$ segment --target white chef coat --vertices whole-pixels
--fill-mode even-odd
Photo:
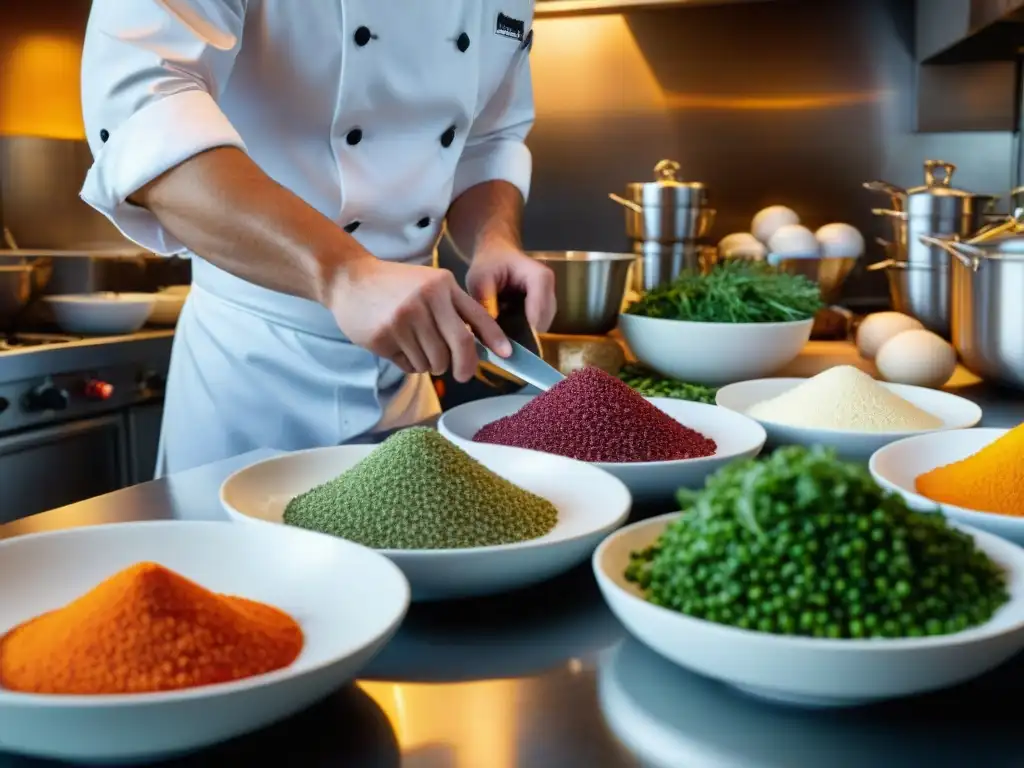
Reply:
[[[506,180],[528,195],[532,160],[524,141],[534,117],[528,53],[532,42],[532,0],[94,0],[84,44],[82,83],[84,120],[94,159],[81,198],[108,217],[129,239],[156,253],[192,255],[194,287],[178,322],[169,377],[157,474],[178,471],[260,447],[293,449],[342,443],[364,433],[410,424],[437,412],[439,403],[427,376],[406,376],[396,367],[347,341],[324,306],[247,283],[191,253],[146,210],[125,201],[139,187],[199,152],[224,145],[243,149],[270,176],[347,230],[378,258],[418,264],[430,262],[449,203],[468,188],[488,180]]]

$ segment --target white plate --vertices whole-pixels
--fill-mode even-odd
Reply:
[[[612,463],[594,462],[592,466],[597,467],[617,477],[624,482],[637,502],[659,502],[673,499],[676,491],[681,487],[700,488],[706,477],[733,460],[757,456],[766,441],[766,431],[749,417],[710,405],[669,398],[646,398],[654,405],[680,423],[716,441],[718,450],[714,456],[695,459],[658,462]],[[437,426],[442,435],[464,448],[481,445],[472,439],[483,426],[518,411],[533,398],[526,395],[508,395],[482,399],[463,404],[444,413]]]
[[[52,311],[56,322],[66,332],[98,335],[134,333],[145,324],[157,301],[156,294],[132,293],[94,293],[84,294],[53,295],[42,298]]]
[[[629,347],[641,363],[664,376],[687,382],[716,386],[773,374],[797,357],[810,338],[814,320],[771,323],[713,323],[681,321],[622,314],[619,320],[619,327]]]
[[[959,461],[975,453],[1005,434],[1007,429],[977,428],[958,431],[954,433],[942,432],[924,434],[891,443],[874,453],[868,463],[873,478],[885,489],[900,493],[912,509],[925,512],[940,511],[946,516],[961,523],[989,532],[1024,546],[1024,518],[984,512],[936,502],[916,492],[915,481],[918,476],[933,469]]]
[[[411,583],[413,600],[435,600],[494,594],[545,580],[584,562],[607,533],[621,525],[628,517],[631,501],[627,488],[615,478],[584,463],[508,447],[475,444],[464,449],[492,471],[520,487],[551,501],[558,510],[558,522],[546,536],[514,544],[463,549],[377,550],[399,566]],[[220,498],[225,510],[236,519],[282,524],[285,506],[294,497],[338,476],[374,451],[375,445],[350,445],[306,450],[264,460],[232,474],[221,487]]]
[[[297,619],[305,634],[305,648],[290,667],[241,681],[179,691],[132,695],[62,696],[18,693],[0,689],[0,744],[5,751],[83,762],[151,760],[204,747],[268,725],[300,710],[331,693],[353,677],[397,629],[408,607],[409,586],[397,567],[373,551],[348,542],[298,529],[278,530],[220,522],[147,522],[97,526],[24,536],[0,542],[0,582],[21,587],[5,589],[0,604],[0,630],[4,631],[26,620],[66,604],[116,572],[140,561],[155,561],[215,591],[243,596],[277,606]]]
[[[943,425],[939,430],[926,430],[871,433],[829,429],[806,429],[758,419],[767,431],[769,445],[825,445],[834,447],[841,457],[850,460],[867,460],[873,452],[887,444],[906,437],[942,430],[962,429],[975,426],[982,419],[982,410],[978,405],[964,398],[939,390],[915,386],[877,382],[882,386],[916,406],[942,419]],[[770,378],[741,382],[724,387],[715,395],[718,406],[745,414],[755,404],[772,399],[808,380],[803,378]]]
[[[635,637],[672,662],[765,699],[808,707],[854,706],[936,690],[972,679],[1002,663],[1024,648],[1024,550],[990,534],[965,528],[990,557],[1006,569],[1010,601],[986,624],[952,635],[902,639],[840,640],[784,636],[734,628],[691,617],[646,602],[637,586],[623,577],[631,553],[649,546],[679,512],[632,524],[609,536],[594,553],[593,566],[600,589],[613,612]]]

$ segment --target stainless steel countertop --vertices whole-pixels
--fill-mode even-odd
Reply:
[[[401,631],[358,681],[314,708],[279,725],[172,764],[186,766],[224,765],[343,766],[370,768],[622,768],[646,765],[680,768],[912,768],[1016,767],[1024,764],[1024,750],[1015,704],[1024,685],[1024,655],[969,685],[945,693],[857,711],[807,712],[764,705],[673,666],[629,638],[604,605],[587,566],[535,589],[494,598],[413,607]],[[228,473],[275,452],[260,451],[117,492],[0,527],[0,538],[49,530],[120,521],[162,519],[223,520],[217,490]],[[967,392],[985,408],[987,425],[1008,426],[1024,421],[1024,398],[976,386]],[[0,767],[45,765],[39,761],[0,756]],[[637,510],[637,517],[664,510]]]

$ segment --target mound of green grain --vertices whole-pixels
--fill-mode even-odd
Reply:
[[[344,538],[377,549],[439,549],[480,547],[520,542],[543,536],[555,526],[558,511],[549,501],[524,490],[497,475],[430,428],[412,428],[395,433],[368,456],[340,476],[290,500],[283,517],[288,524]]]

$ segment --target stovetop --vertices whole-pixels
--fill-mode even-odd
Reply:
[[[82,337],[58,334],[40,333],[14,333],[0,337],[0,353],[28,348],[37,348],[64,344],[80,340]]]

